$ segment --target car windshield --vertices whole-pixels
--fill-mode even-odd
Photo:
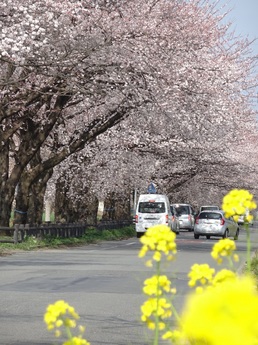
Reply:
[[[163,202],[140,202],[139,205],[138,211],[141,213],[165,213],[165,203]]]
[[[175,206],[175,208],[177,212],[177,213],[179,216],[182,215],[186,214],[188,215],[190,213],[189,206],[185,205],[177,205],[179,206]]]
[[[201,212],[199,216],[199,219],[216,219],[214,220],[218,219],[218,220],[222,218],[222,215],[219,213],[211,212],[207,212],[203,211],[205,212]]]
[[[214,206],[202,206],[201,209],[201,211],[206,210],[218,210],[218,207]]]

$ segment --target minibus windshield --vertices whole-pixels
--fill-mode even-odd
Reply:
[[[165,213],[165,203],[163,202],[140,202],[139,205],[138,212],[143,213]]]

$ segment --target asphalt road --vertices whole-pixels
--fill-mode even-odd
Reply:
[[[134,238],[126,240],[106,242],[77,248],[23,252],[0,258],[0,345],[45,345],[54,344],[55,338],[47,331],[43,320],[43,316],[47,305],[59,299],[63,299],[73,306],[81,317],[80,323],[86,327],[85,337],[93,345],[108,345],[151,344],[149,340],[151,335],[140,322],[140,306],[145,299],[142,290],[142,283],[146,278],[151,276],[152,271],[144,266],[143,260],[137,257],[141,245],[138,239]],[[197,263],[209,263],[212,267],[217,267],[210,255],[211,248],[216,241],[216,238],[195,240],[191,232],[182,232],[177,237],[178,256],[169,271],[177,290],[175,305],[178,310],[181,308],[186,294],[189,290],[187,286],[187,274],[192,264]],[[241,230],[237,246],[240,257],[238,267],[240,270],[246,259],[245,247],[245,231]],[[253,251],[258,249],[258,229],[255,225],[251,230],[252,247]]]

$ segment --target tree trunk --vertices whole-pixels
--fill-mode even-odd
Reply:
[[[69,195],[69,182],[59,179],[56,185],[55,212],[56,220],[60,222],[68,222],[66,223],[75,222],[83,222],[94,225],[97,223],[98,201],[97,197],[88,193],[88,190],[84,191],[84,197],[78,201],[71,199]]]
[[[131,197],[130,192],[119,193],[110,193],[110,194],[105,200],[104,207],[103,220],[127,220],[131,219],[131,206],[130,199]]]
[[[11,211],[13,199],[15,188],[15,183],[11,184],[8,184],[9,172],[9,140],[3,140],[1,132],[0,134],[0,190],[0,225],[7,227],[9,226],[11,215]]]
[[[56,184],[55,203],[55,216],[56,222],[67,222],[67,209],[66,211],[67,205],[67,198],[66,193],[67,195],[67,190],[65,186],[65,182],[64,182],[61,177],[57,182]]]
[[[36,152],[33,158],[30,162],[30,166],[28,170],[24,170],[20,177],[19,185],[16,197],[16,210],[15,215],[14,224],[25,224],[29,222],[31,224],[42,224],[42,217],[44,206],[44,196],[48,180],[50,179],[53,173],[53,169],[46,169],[38,173],[36,172],[32,173],[31,169],[41,163],[42,161],[40,154],[40,152]]]
[[[31,224],[36,224],[38,225],[42,223],[42,217],[44,210],[44,199],[45,191],[44,187],[43,190],[40,185],[37,183],[38,184],[33,184],[30,189],[29,202],[28,219],[28,223]]]
[[[106,198],[104,202],[104,210],[102,220],[113,220],[115,216],[115,198],[114,193],[110,193]]]
[[[84,200],[84,205],[81,206],[84,206],[80,208],[80,218],[85,222],[88,224],[93,224],[93,225],[97,224],[98,205],[99,205],[98,199],[96,196],[89,194],[88,195],[87,199]]]
[[[14,216],[14,224],[26,224],[27,222],[27,215],[29,203],[30,182],[28,178],[28,175],[23,175],[23,177],[18,185],[16,197],[16,206]]]
[[[124,194],[122,194],[118,195],[116,200],[115,201],[115,220],[127,220],[131,219],[131,203],[130,199],[131,197],[130,192],[126,192],[125,190]]]
[[[53,168],[49,170],[44,172],[44,174],[41,174],[39,178],[34,182],[33,183],[30,188],[29,203],[28,222],[31,224],[38,224],[36,225],[42,224],[42,218],[44,210],[44,199],[47,186],[47,183],[52,176],[53,172]]]

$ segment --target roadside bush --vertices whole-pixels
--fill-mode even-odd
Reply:
[[[56,248],[66,246],[76,246],[89,244],[98,242],[104,240],[120,240],[129,238],[135,236],[135,229],[133,225],[122,228],[111,230],[98,230],[94,228],[88,228],[83,236],[79,238],[57,238],[49,236],[45,236],[42,240],[33,236],[28,237],[21,243],[16,244],[6,243],[0,243],[0,255],[4,255],[12,252],[16,250],[33,250],[39,248]]]

